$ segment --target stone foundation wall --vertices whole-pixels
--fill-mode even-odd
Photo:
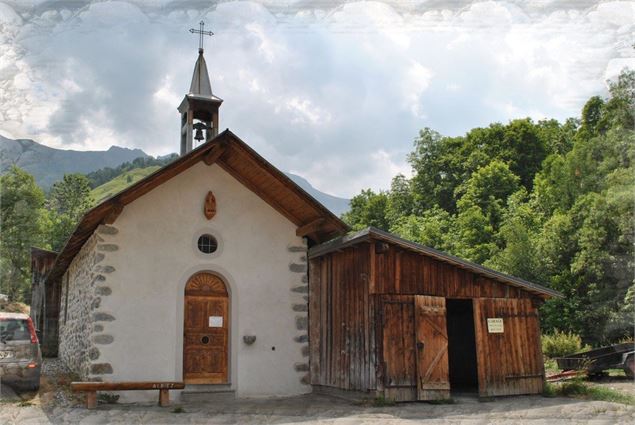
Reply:
[[[308,248],[306,244],[306,239],[303,239],[304,246],[292,246],[288,247],[288,251],[298,257],[289,266],[289,270],[294,273],[297,278],[293,283],[291,290],[293,295],[291,308],[295,315],[296,328],[298,332],[293,338],[294,342],[300,345],[301,352],[306,361],[295,363],[293,366],[295,371],[299,373],[301,384],[310,385],[309,365],[308,326],[308,271],[307,254]]]
[[[108,274],[113,272],[114,268],[106,264],[108,253],[118,249],[117,245],[109,243],[107,239],[118,232],[115,227],[101,225],[93,235],[88,239],[67,270],[62,280],[62,287],[59,331],[59,356],[68,368],[79,375],[84,380],[101,381],[103,376],[113,372],[111,364],[99,361],[100,354],[99,345],[113,343],[113,336],[106,333],[107,323],[116,319],[110,314],[99,310],[102,297],[111,295],[111,291],[106,282]]]

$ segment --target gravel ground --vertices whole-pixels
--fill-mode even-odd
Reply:
[[[635,423],[635,407],[614,403],[534,396],[501,398],[491,402],[479,402],[476,398],[459,397],[455,404],[435,405],[424,403],[404,403],[393,406],[373,407],[320,395],[312,395],[275,399],[249,399],[209,402],[173,403],[172,407],[162,408],[155,405],[129,404],[99,405],[97,409],[89,411],[65,389],[69,379],[59,362],[47,362],[40,394],[26,393],[13,398],[0,400],[0,424],[78,423],[82,424],[127,423],[162,424],[199,423],[222,424],[309,424],[365,425],[370,424],[407,425],[419,423],[434,424],[464,423],[469,424],[526,423],[537,424],[578,423],[596,424]],[[176,407],[182,408],[184,413],[176,413]]]

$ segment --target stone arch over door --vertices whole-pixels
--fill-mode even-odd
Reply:
[[[183,381],[188,384],[222,384],[228,382],[229,346],[229,297],[225,282],[217,275],[207,272],[201,272],[192,276],[188,281],[185,287],[184,305],[183,370]]]

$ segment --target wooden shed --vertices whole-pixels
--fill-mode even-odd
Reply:
[[[538,307],[547,298],[561,295],[557,292],[524,280],[504,274],[421,245],[410,242],[378,229],[367,229],[311,248],[309,252],[310,293],[309,307],[310,377],[315,390],[348,390],[401,401],[446,399],[454,392],[477,392],[481,397],[539,393],[543,391],[544,371],[541,350]]]

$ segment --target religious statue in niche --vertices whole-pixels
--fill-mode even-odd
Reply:
[[[212,191],[209,191],[205,199],[204,208],[204,214],[207,219],[210,220],[215,216],[216,212],[216,201]]]

